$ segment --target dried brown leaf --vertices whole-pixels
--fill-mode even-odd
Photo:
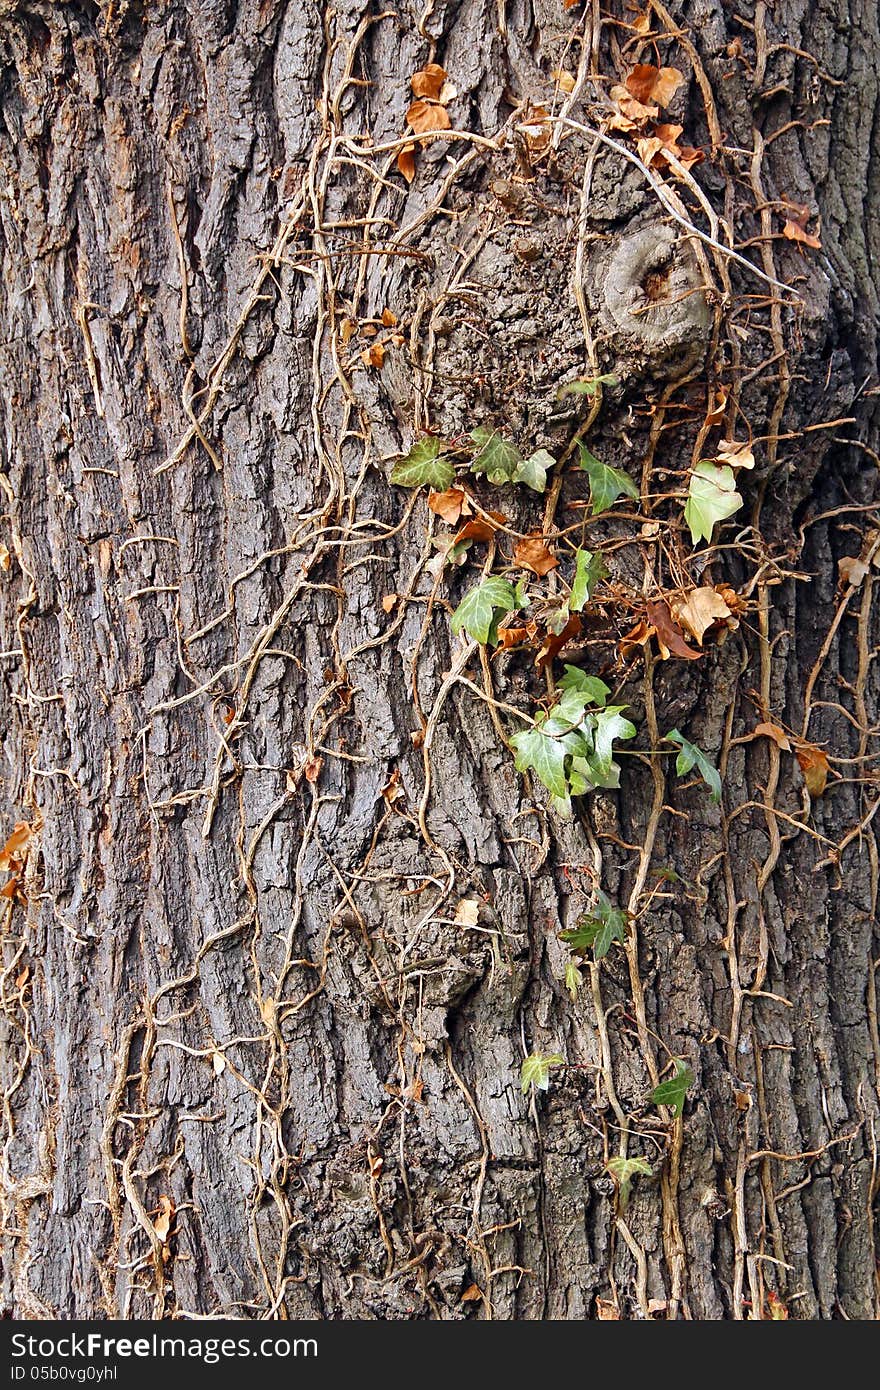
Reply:
[[[470,515],[470,509],[467,492],[463,489],[456,487],[452,487],[443,492],[432,491],[429,495],[428,502],[429,509],[441,517],[443,521],[454,525],[462,515]]]
[[[715,589],[708,586],[703,586],[690,591],[684,599],[673,601],[673,611],[676,622],[684,629],[702,646],[703,636],[715,621],[731,617],[729,606]]]
[[[535,533],[518,542],[514,551],[514,560],[520,567],[528,569],[538,576],[542,577],[558,566],[560,562],[547,546],[544,538],[539,533]]]
[[[445,107],[436,102],[417,100],[410,106],[406,118],[407,122],[416,134],[421,135],[427,133],[442,131],[451,127],[451,121]]]
[[[798,762],[804,775],[805,782],[811,797],[820,797],[825,791],[830,768],[828,756],[824,750],[812,744],[804,743],[798,746],[796,754]]]
[[[791,751],[791,745],[788,737],[780,727],[769,721],[764,721],[755,726],[754,736],[764,736],[772,740],[783,751]]]
[[[646,605],[647,616],[656,633],[661,659],[666,660],[673,656],[685,660],[695,660],[700,658],[701,653],[689,647],[680,628],[674,623],[669,606],[664,600],[649,601]]]
[[[657,67],[652,64],[639,64],[626,76],[625,83],[627,91],[640,103],[654,102],[663,107],[667,106],[678,89],[684,81],[684,76],[679,70],[669,67]]]
[[[416,98],[425,98],[429,100],[438,100],[448,75],[445,69],[434,63],[430,63],[412,75],[410,82],[413,93]]]

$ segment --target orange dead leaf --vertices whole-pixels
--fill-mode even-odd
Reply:
[[[658,106],[640,103],[624,86],[617,84],[610,89],[610,95],[617,108],[617,112],[609,119],[610,128],[625,131],[630,131],[650,120],[656,119],[660,114]]]
[[[474,899],[462,898],[457,905],[454,917],[455,924],[460,927],[473,927],[477,925],[479,916],[479,903]]]
[[[841,559],[838,564],[841,581],[855,589],[861,585],[868,571],[867,565],[857,557],[847,557]]]
[[[799,221],[794,219],[787,219],[784,224],[782,234],[784,238],[817,250],[821,249],[821,240],[819,236],[809,233]]]
[[[488,542],[492,539],[499,525],[503,525],[507,519],[503,514],[493,511],[473,519],[465,524],[456,534],[453,541],[453,546],[469,540],[484,541]]]
[[[789,740],[783,729],[771,722],[764,721],[755,726],[754,735],[759,736],[765,736],[772,740],[783,751],[791,751],[791,745]]]
[[[415,98],[426,98],[434,101],[438,100],[447,77],[447,71],[435,63],[429,63],[423,68],[413,74],[410,80],[412,90]]]
[[[552,71],[551,76],[561,90],[569,95],[575,88],[575,78],[571,73],[563,69],[557,69]]]
[[[720,463],[736,468],[754,469],[755,460],[751,445],[745,441],[723,440],[718,444],[717,457]]]
[[[596,1300],[596,1311],[598,1320],[621,1320],[621,1314],[616,1304],[609,1300],[598,1298]]]
[[[583,625],[579,615],[573,613],[559,635],[546,631],[542,645],[535,659],[536,667],[548,666],[568,642],[582,631]]]
[[[684,76],[679,70],[669,67],[657,67],[652,64],[639,64],[630,71],[625,80],[626,90],[640,103],[655,102],[662,107],[667,106],[678,89],[684,81]]]
[[[409,107],[406,118],[407,122],[416,134],[421,135],[427,133],[442,131],[451,127],[451,121],[445,107],[436,102],[431,102],[419,99]]]
[[[730,610],[721,595],[708,585],[691,590],[683,600],[673,600],[673,611],[676,622],[690,634],[702,647],[703,636],[716,620],[724,619],[731,616]]]
[[[656,633],[661,658],[665,660],[673,656],[686,660],[698,660],[702,654],[687,645],[682,632],[673,621],[669,605],[663,600],[647,602],[646,607],[647,616]]]
[[[392,805],[398,800],[405,796],[405,792],[400,785],[401,777],[400,769],[394,768],[391,772],[385,784],[381,790],[381,794],[388,804]]]
[[[477,1302],[483,1300],[483,1293],[475,1283],[472,1283],[464,1292],[461,1297],[461,1302]],[[572,3],[578,3],[578,0],[572,0]]]
[[[796,752],[797,760],[804,775],[806,785],[811,797],[819,797],[824,793],[830,768],[828,756],[823,749],[811,744],[805,743],[799,745]]]
[[[644,620],[640,620],[632,629],[621,638],[619,648],[621,658],[626,660],[638,655],[638,648],[646,646],[654,634],[654,628]]]
[[[529,638],[531,634],[528,627],[522,626],[510,628],[500,628],[498,634],[501,648],[507,650],[515,647],[521,644]]]
[[[382,325],[387,328],[397,325],[398,319],[396,315],[387,307],[382,309],[381,319]]]
[[[340,324],[340,335],[343,345],[347,345],[357,330],[357,325],[355,321],[348,317],[344,317]]]
[[[26,822],[17,822],[7,840],[0,853],[0,870],[7,871],[22,867],[27,854],[34,826]]]
[[[318,779],[323,765],[323,758],[319,756],[310,756],[306,761],[304,765],[304,773],[306,780],[313,785]]]
[[[442,492],[432,491],[428,498],[428,507],[444,521],[452,525],[456,523],[462,515],[469,515],[471,511],[468,500],[468,495],[465,490],[457,487],[452,487]]]
[[[726,411],[728,396],[727,387],[718,387],[713,394],[713,402],[706,416],[706,426],[716,426],[722,423]]]
[[[175,1206],[173,1200],[165,1194],[160,1194],[158,1201],[158,1213],[153,1223],[153,1228],[157,1238],[162,1245],[167,1244],[175,1211]]]
[[[650,166],[663,149],[663,142],[655,135],[640,137],[636,142],[636,148],[639,157],[646,166]]]
[[[385,355],[385,347],[382,342],[376,341],[361,352],[361,360],[365,366],[379,369],[383,366]]]
[[[415,175],[415,143],[409,142],[401,148],[397,156],[396,162],[398,170],[409,184],[413,183]]]
[[[383,596],[381,603],[383,611],[387,614],[393,611],[399,596],[395,593],[390,593]]]
[[[6,545],[0,542],[0,569],[7,571],[11,568],[11,555]]]
[[[542,577],[558,566],[559,561],[548,548],[543,537],[539,533],[535,533],[518,542],[514,551],[514,560],[519,566],[530,570],[538,576]]]

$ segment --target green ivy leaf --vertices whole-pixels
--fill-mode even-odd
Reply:
[[[498,432],[479,426],[471,432],[470,437],[479,448],[471,463],[471,470],[476,474],[485,474],[492,484],[499,485],[512,481],[517,470],[523,462],[521,454],[514,445],[504,440]]]
[[[675,1118],[680,1117],[683,1111],[685,1096],[695,1080],[694,1072],[682,1059],[674,1059],[675,1075],[655,1087],[650,1096],[651,1103],[658,1106],[664,1105],[672,1107]]]
[[[618,385],[618,380],[614,375],[604,374],[592,378],[578,379],[560,386],[557,390],[557,400],[561,400],[570,395],[585,395],[589,397],[594,397],[599,387],[603,385]]]
[[[426,436],[414,443],[408,454],[395,464],[390,477],[390,483],[412,488],[428,484],[438,491],[446,491],[454,481],[455,471],[453,464],[443,452],[447,446],[444,441],[431,436]]]
[[[567,943],[572,952],[584,954],[589,950],[593,951],[594,959],[598,961],[606,956],[614,942],[626,942],[627,916],[623,910],[614,906],[603,891],[599,889],[595,905],[579,917],[575,928],[561,933],[561,939]]]
[[[554,467],[556,461],[546,449],[538,449],[526,459],[520,461],[513,472],[512,482],[522,483],[539,493],[543,493],[547,486],[547,471]]]
[[[678,729],[672,729],[664,736],[666,740],[678,745],[680,750],[676,760],[676,772],[680,777],[685,776],[696,767],[703,781],[710,790],[711,800],[716,803],[720,802],[722,791],[722,782],[718,770],[701,749],[687,740]]]
[[[702,539],[711,541],[714,526],[737,511],[744,502],[737,490],[733,470],[728,466],[719,466],[707,461],[700,461],[691,474],[688,497],[684,511],[685,520],[690,529],[692,541],[695,545]]]
[[[653,1171],[647,1160],[640,1157],[632,1158],[619,1156],[609,1160],[605,1168],[613,1177],[617,1185],[619,1204],[621,1211],[625,1210],[628,1204],[631,1191],[632,1180],[637,1174],[651,1176]]]
[[[627,706],[608,706],[592,716],[595,722],[593,755],[590,761],[592,765],[604,780],[611,776],[615,769],[613,759],[613,739],[628,740],[636,736],[637,731],[634,725],[627,719],[622,717],[622,712]],[[612,784],[616,786],[619,782],[619,775]]]
[[[575,572],[568,605],[573,612],[580,612],[591,597],[597,585],[608,573],[601,554],[594,554],[587,549],[577,548],[575,560]]]
[[[522,772],[531,769],[550,792],[564,802],[568,800],[569,790],[565,769],[567,750],[563,739],[546,735],[541,727],[532,727],[516,734],[509,740],[515,751],[515,767]]]
[[[517,591],[510,582],[498,576],[491,576],[466,594],[452,616],[451,629],[455,636],[464,628],[473,639],[482,644],[489,642],[497,612],[503,614],[512,611],[517,605]]]
[[[558,682],[558,687],[564,691],[574,690],[584,695],[586,703],[604,706],[607,697],[610,693],[610,688],[599,678],[588,674],[580,668],[566,663],[564,674]]]
[[[581,983],[581,976],[579,968],[576,962],[571,958],[567,963],[565,969],[565,986],[568,991],[573,1002],[576,1001]]]
[[[625,496],[635,499],[639,499],[639,491],[632,479],[625,473],[601,462],[583,444],[579,444],[579,467],[589,475],[592,506],[592,515],[596,516],[609,509],[620,496]]]
[[[548,1090],[550,1068],[565,1064],[564,1059],[560,1054],[546,1055],[537,1050],[524,1059],[521,1069],[521,1090],[524,1095],[528,1092],[530,1087],[544,1091]]]

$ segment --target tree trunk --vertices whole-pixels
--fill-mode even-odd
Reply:
[[[852,0],[652,0],[647,9],[545,0],[316,4],[311,0],[72,0],[0,2],[3,359],[1,560],[4,832],[3,1063],[4,1306],[13,1317],[478,1318],[870,1318],[876,1315],[880,1051],[876,1008],[878,526],[878,23],[875,7]],[[567,821],[506,743],[551,696],[567,662],[604,679],[639,731],[621,750],[621,786],[577,795]],[[454,444],[460,484],[505,526],[450,557],[451,526],[389,473],[425,432]],[[489,569],[530,580],[521,645],[494,649],[451,631],[450,612]],[[689,468],[750,440],[756,467],[735,469],[743,506],[696,545],[682,517]],[[480,426],[556,459],[545,494],[468,473],[468,434]],[[568,592],[575,546],[602,552],[607,571],[555,659],[540,660],[550,614]],[[605,956],[562,940],[601,890],[629,919]],[[594,519],[576,441],[642,489]],[[698,642],[662,608],[696,588],[715,591],[727,611]],[[514,564],[517,534],[542,531],[561,564],[543,579]],[[676,773],[676,728],[720,769],[720,804],[694,772]],[[398,157],[414,92],[449,130]],[[650,1097],[676,1060],[693,1070],[682,1117]],[[563,1058],[523,1094],[520,1067],[534,1053]],[[557,388],[609,373],[592,395]],[[678,89],[658,78],[639,63],[678,71]]]

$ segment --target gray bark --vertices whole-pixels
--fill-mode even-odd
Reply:
[[[854,589],[838,579],[838,559],[868,553],[877,529],[878,17],[860,0],[688,1],[651,12],[653,40],[559,0],[378,5],[242,0],[45,4],[0,5],[0,300],[3,309],[2,522],[2,827],[34,826],[27,866],[3,918],[4,1304],[14,1317],[583,1318],[594,1316],[864,1318],[875,1316],[880,1060],[876,1005],[876,568]],[[480,660],[449,636],[449,609],[478,574],[484,546],[434,584],[426,502],[388,484],[389,461],[428,426],[449,438],[484,423],[559,454],[589,406],[555,388],[592,370],[574,286],[581,265],[586,318],[601,369],[619,375],[587,437],[599,457],[666,494],[683,487],[708,393],[723,384],[739,402],[731,430],[758,440],[743,513],[725,529],[709,580],[750,589],[741,628],[698,661],[629,662],[623,691],[648,751],[652,729],[680,728],[723,768],[721,808],[662,758],[627,758],[621,790],[585,797],[568,825],[514,768],[485,701],[449,673],[483,684]],[[574,129],[548,154],[529,156],[511,114],[526,99],[560,110],[551,71],[582,72],[567,113],[593,129],[609,86],[634,61],[661,61],[687,75],[666,116],[712,156],[692,173],[752,264],[798,289],[800,308],[728,258],[686,239],[634,166]],[[495,142],[444,139],[419,150],[411,187],[387,154],[355,149],[402,135],[413,73],[432,60],[450,73],[452,127]],[[568,998],[560,933],[584,909],[597,875],[612,899],[640,914],[629,938]],[[828,791],[810,801],[795,757],[750,732],[768,717],[799,733],[810,701],[808,737],[833,755]],[[496,698],[529,711],[545,689],[528,654],[491,661]],[[660,588],[675,586],[664,548],[646,540],[608,553],[615,582],[639,591],[647,557]],[[647,1100],[670,1055],[686,1059],[696,1074],[681,1126]],[[341,321],[377,319],[388,306],[401,324],[381,369],[361,365],[368,337],[343,342]],[[666,273],[683,306],[634,316],[626,278]],[[630,1153],[651,1162],[621,1213],[605,1164],[620,1149],[622,1115]],[[620,615],[605,610],[581,640],[583,665],[611,669]],[[821,216],[821,251],[780,239],[786,198]],[[518,1089],[524,1050],[567,1058],[535,1100]],[[522,531],[540,524],[542,501],[476,490]],[[585,475],[566,472],[556,525],[580,523]],[[480,900],[477,930],[454,922],[461,897]],[[670,180],[697,226],[711,226],[689,188]],[[624,521],[592,526],[588,540],[625,539]],[[163,1196],[175,1204],[171,1234],[156,1233]],[[681,506],[657,500],[663,524]]]

